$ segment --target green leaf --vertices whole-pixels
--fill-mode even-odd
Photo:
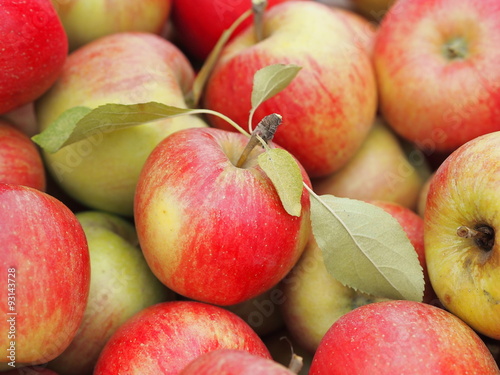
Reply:
[[[56,152],[69,137],[73,131],[77,123],[89,113],[91,112],[91,109],[87,107],[74,107],[64,112],[43,132],[32,137],[32,140],[47,151],[52,152]]]
[[[266,151],[258,156],[258,164],[263,169],[274,185],[285,209],[291,215],[296,216],[300,216],[302,208],[301,205],[301,198],[303,190],[303,181],[300,169],[296,161],[290,153],[285,150],[273,148]]]
[[[379,297],[394,299],[422,300],[424,288],[423,271],[416,252],[403,229],[394,217],[379,207],[362,201],[344,198],[340,198],[329,195],[313,196],[311,204],[311,217],[313,234],[318,245],[322,250],[326,267],[329,273],[340,282],[357,290]]]
[[[149,103],[132,104],[128,105],[120,104],[106,104],[93,109],[85,107],[74,107],[64,112],[42,132],[32,138],[34,142],[44,149],[49,152],[57,152],[60,148],[84,139],[98,132],[109,132],[143,124],[149,122],[171,117],[182,115],[194,112],[194,110],[170,106],[155,102],[147,102]]]
[[[254,74],[253,81],[253,85],[251,97],[251,108],[249,121],[250,129],[252,122],[253,116],[256,110],[261,104],[286,88],[291,82],[292,82],[302,67],[291,64],[272,64],[260,69]]]

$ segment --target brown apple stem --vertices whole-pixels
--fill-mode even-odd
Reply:
[[[256,39],[258,42],[264,39],[263,22],[264,12],[268,4],[268,0],[252,0],[252,9],[254,17],[254,21],[255,35]]]
[[[271,141],[278,127],[282,121],[282,116],[274,113],[266,116],[262,119],[254,130],[248,142],[236,164],[236,167],[240,167],[244,164],[252,150],[261,142],[261,140],[267,143]]]
[[[487,251],[491,250],[494,244],[494,238],[495,234],[493,229],[486,225],[484,225],[473,229],[466,226],[460,226],[457,230],[457,236],[464,238],[470,238],[474,239],[477,245],[484,250]]]

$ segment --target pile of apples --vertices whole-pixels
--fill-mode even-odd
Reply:
[[[0,353],[0,372],[10,374],[80,375],[155,374],[282,374],[341,375],[412,374],[500,374],[500,256],[495,233],[500,224],[500,62],[500,6],[497,0],[164,0],[108,2],[104,0],[4,0],[0,2]],[[324,216],[335,216],[345,231],[330,230]],[[272,114],[277,130],[266,138],[260,126],[269,125]],[[361,257],[373,268],[358,268]],[[343,252],[346,243],[358,252]]]

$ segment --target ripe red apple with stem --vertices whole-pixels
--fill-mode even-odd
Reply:
[[[0,279],[0,285],[6,303],[0,304],[0,311],[5,318],[0,321],[0,330],[6,334],[0,335],[0,349],[9,356],[3,355],[0,360],[0,370],[12,369],[12,363],[17,366],[43,364],[58,356],[70,343],[76,333],[84,314],[88,296],[90,281],[90,263],[88,247],[84,231],[74,214],[60,201],[51,196],[36,189],[18,185],[0,183],[0,241],[2,248],[0,255],[0,267],[5,276]]]
[[[291,215],[285,209],[271,180],[258,163],[258,157],[265,151],[260,148],[254,148],[241,164],[241,156],[249,141],[243,134],[212,128],[194,128],[179,131],[166,138],[151,153],[140,175],[135,197],[134,216],[141,248],[150,267],[157,277],[172,290],[189,298],[220,305],[233,305],[260,295],[278,283],[293,266],[302,253],[310,234],[310,203],[308,191],[302,186],[300,216]],[[310,185],[306,172],[301,168],[299,172],[303,181]]]
[[[270,359],[270,353],[261,339],[242,319],[233,313],[221,307],[194,301],[174,301],[162,303],[146,308],[124,323],[109,340],[101,353],[94,371],[94,375],[113,375],[121,373],[139,373],[143,375],[155,375],[159,374],[170,375],[177,374],[193,360],[203,354],[218,349],[233,349],[244,350],[255,355]]]
[[[263,25],[264,35],[262,40],[256,40],[254,26],[244,30],[225,46],[206,84],[201,103],[204,107],[224,114],[244,128],[252,127],[256,124],[248,124],[254,73],[265,66],[278,63],[295,64],[303,68],[286,89],[264,103],[256,110],[254,120],[259,119],[270,113],[278,113],[283,116],[283,124],[276,134],[275,141],[297,158],[311,177],[318,177],[334,172],[351,158],[364,140],[374,120],[377,103],[376,82],[367,48],[360,43],[357,34],[343,16],[334,12],[326,5],[311,1],[290,1],[274,6],[265,13]],[[217,117],[210,116],[209,121],[213,126],[229,130],[234,130]]]
[[[323,338],[314,356],[309,375],[384,375],[388,374],[449,375],[499,375],[500,371],[486,345],[471,327],[449,312],[438,307],[423,303],[403,300],[374,303],[362,306],[348,313],[335,322]]]
[[[44,191],[46,187],[46,182],[45,167],[40,152],[32,140],[26,135],[6,121],[0,120],[0,182],[22,185],[32,187],[39,190]]]
[[[57,79],[65,62],[68,50],[68,43],[66,34],[61,22],[50,0],[41,0],[23,1],[5,0],[0,3],[0,38],[2,42],[2,49],[0,57],[0,115],[16,108],[29,103],[41,96]]]

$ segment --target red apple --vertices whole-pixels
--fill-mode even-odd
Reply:
[[[46,183],[45,168],[40,154],[37,147],[29,137],[6,121],[0,120],[0,182],[22,185],[32,187],[39,190],[44,191],[46,187]]]
[[[417,144],[420,148],[435,152],[449,152],[477,136],[498,130],[500,125],[499,107],[500,95],[500,50],[490,47],[500,43],[500,8],[497,0],[431,0],[425,1],[399,0],[391,7],[380,25],[374,48],[374,63],[379,85],[381,114],[401,136]]]
[[[181,375],[275,375],[296,375],[296,373],[271,359],[262,357],[243,350],[227,349],[219,349],[203,354],[192,361],[178,374]]]
[[[75,335],[82,320],[87,301],[90,282],[90,264],[89,253],[85,234],[75,215],[60,201],[36,189],[22,186],[0,183],[0,243],[2,247],[0,254],[0,264],[3,276],[0,280],[0,286],[4,302],[0,304],[0,312],[4,318],[0,322],[0,330],[6,334],[0,335],[0,348],[3,354],[0,360],[0,369],[4,370],[24,364],[32,365],[45,363],[56,357],[65,350]]]
[[[297,157],[311,178],[329,174],[338,169],[352,157],[367,135],[374,119],[377,104],[375,79],[369,55],[346,20],[326,5],[311,1],[290,1],[274,6],[264,15],[264,39],[257,43],[252,26],[246,29],[225,46],[203,93],[203,105],[207,108],[223,113],[247,129],[254,75],[258,69],[270,64],[283,63],[300,65],[302,69],[287,88],[258,107],[254,119],[258,120],[270,113],[278,113],[283,116],[283,123],[276,133],[274,141]],[[231,129],[226,123],[211,116],[209,120],[213,126],[225,129]]]
[[[222,33],[232,25],[240,15],[252,7],[252,0],[233,0],[229,1],[211,0],[173,0],[172,15],[172,23],[174,27],[176,41],[185,52],[191,57],[202,62],[205,60],[216,44]],[[236,30],[233,36],[240,32],[252,22],[251,17]],[[290,0],[268,0],[268,9],[275,5]]]
[[[499,375],[500,371],[486,345],[472,329],[456,316],[440,308],[428,304],[411,301],[400,300],[374,303],[362,306],[345,315],[335,322],[323,338],[314,356],[309,375],[385,375],[390,374],[441,375]]]
[[[260,147],[254,149],[242,167],[235,167],[240,155],[248,142],[248,138],[239,133],[210,128],[193,128],[179,131],[166,138],[151,153],[139,177],[135,198],[134,216],[140,244],[148,264],[159,280],[176,292],[189,298],[219,305],[234,305],[260,295],[278,283],[293,266],[300,256],[310,234],[309,212],[310,208],[309,193],[303,188],[301,200],[302,207],[300,216],[292,216],[286,212],[270,179],[257,164],[257,157],[264,151]],[[303,180],[309,183],[308,177],[302,169]]]
[[[172,375],[177,374],[193,360],[203,354],[218,349],[235,349],[244,350],[261,357],[270,359],[270,353],[258,335],[238,316],[220,307],[193,301],[173,301],[158,304],[143,310],[123,324],[109,340],[101,353],[93,375],[139,374],[144,375]]]
[[[68,50],[68,43],[65,31],[50,0],[33,0],[29,1],[3,0],[0,4],[0,39],[2,43],[0,58],[0,114],[5,113],[30,102],[42,95],[55,81],[61,72]]]

